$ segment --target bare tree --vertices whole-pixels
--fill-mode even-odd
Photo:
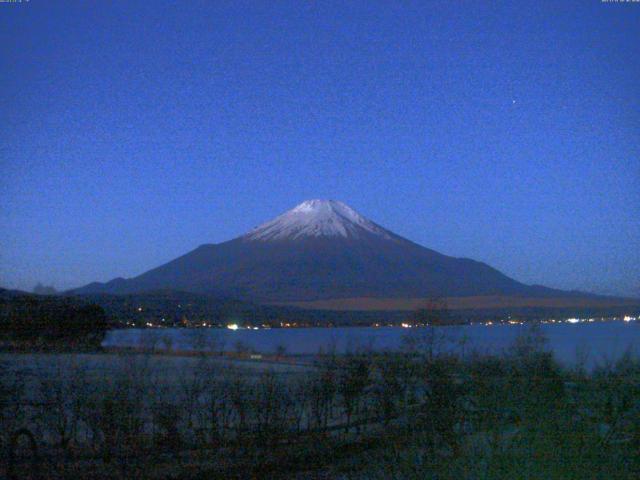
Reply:
[[[325,359],[319,366],[318,370],[309,377],[308,384],[306,389],[309,395],[310,401],[310,420],[313,420],[315,428],[326,428],[328,424],[336,394],[336,368],[335,357],[331,356]]]
[[[358,414],[361,406],[362,398],[369,383],[370,367],[370,361],[368,357],[361,355],[356,356],[348,356],[339,361],[337,368],[337,389],[341,399],[346,418],[346,431],[348,431],[350,426],[352,417]]]

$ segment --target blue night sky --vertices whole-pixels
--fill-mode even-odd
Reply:
[[[557,287],[640,296],[640,4],[606,4],[599,0],[503,2],[183,1],[35,1],[0,5],[0,286],[30,290],[38,281],[60,288],[136,275],[203,244],[228,240],[312,197],[342,200],[382,226],[442,253],[482,260],[521,281]]]

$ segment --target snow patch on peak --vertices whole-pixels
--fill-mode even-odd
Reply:
[[[327,236],[332,237],[359,238],[367,234],[373,234],[387,239],[391,238],[389,232],[362,216],[352,208],[341,202],[332,200],[321,200],[317,199],[305,201],[290,210],[270,221],[259,226],[242,238],[249,240],[260,240],[265,241]]]

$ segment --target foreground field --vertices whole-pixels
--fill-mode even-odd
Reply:
[[[274,478],[452,478],[639,478],[640,464],[640,361],[628,356],[587,373],[579,364],[571,370],[561,369],[544,349],[544,339],[536,330],[518,338],[503,356],[465,356],[437,355],[438,334],[431,331],[402,352],[320,356],[306,364],[232,360],[210,356],[176,357],[146,354],[44,355],[1,355],[2,467],[10,478]]]

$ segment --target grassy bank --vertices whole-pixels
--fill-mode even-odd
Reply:
[[[46,478],[399,478],[637,478],[640,473],[640,361],[630,356],[588,372],[579,365],[571,370],[560,367],[544,348],[544,339],[535,328],[518,339],[504,356],[445,356],[438,354],[439,330],[427,329],[407,342],[405,351],[391,354],[367,352],[346,356],[322,355],[310,366],[237,361],[209,356],[174,357],[146,354],[94,355],[2,355],[0,406],[2,413],[2,469],[46,473]],[[12,432],[28,430],[12,447]],[[37,446],[37,459],[27,441],[31,434]]]

